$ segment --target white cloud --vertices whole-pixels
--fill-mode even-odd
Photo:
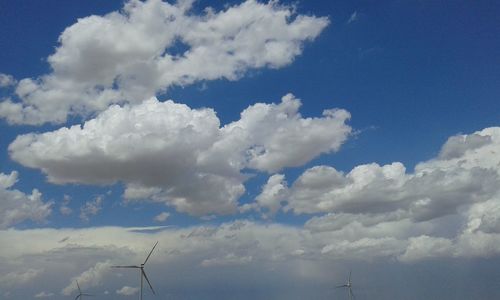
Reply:
[[[48,202],[44,203],[42,200],[42,195],[37,189],[33,189],[32,194],[26,194],[21,191],[11,188],[18,180],[18,174],[15,170],[8,174],[0,173],[0,228],[6,228],[26,220],[31,220],[37,222],[43,222],[51,213],[52,202]]]
[[[287,167],[295,167],[303,165],[320,154],[333,152],[337,151],[351,133],[351,127],[345,124],[350,118],[349,112],[339,109],[331,109],[323,111],[323,117],[311,118],[303,118],[298,111],[302,102],[291,94],[286,94],[279,104],[268,104],[258,103],[249,107],[242,112],[239,120],[223,127],[224,139],[216,144],[216,148],[226,148],[221,153],[228,157],[244,154],[247,160],[247,166],[260,171],[275,172]],[[208,153],[212,155],[218,153]]]
[[[132,202],[138,200],[142,200],[151,198],[156,195],[160,194],[162,191],[162,189],[157,187],[146,187],[142,185],[138,184],[128,184],[124,192],[124,193],[123,197],[128,201]]]
[[[275,174],[270,177],[267,182],[262,188],[262,192],[256,197],[256,201],[259,207],[267,209],[270,216],[273,216],[281,207],[281,201],[285,200],[286,196],[287,188],[284,175],[280,174]]]
[[[238,256],[233,253],[230,253],[222,257],[211,258],[209,259],[205,259],[201,262],[201,266],[205,267],[222,266],[239,266],[248,264],[252,262],[252,256],[241,256],[243,257]]]
[[[60,210],[61,214],[66,215],[70,215],[72,213],[72,209],[67,206],[64,206],[64,205],[60,207]]]
[[[349,24],[355,22],[359,19],[358,12],[356,11],[354,11],[350,16],[347,22],[347,24]]]
[[[92,201],[87,201],[80,209],[80,218],[84,221],[89,221],[90,217],[97,215],[102,209],[103,196],[98,196]]]
[[[330,23],[327,18],[294,14],[294,8],[271,1],[266,4],[251,0],[229,7],[223,11],[206,10],[206,14],[198,15],[192,12],[187,0],[173,5],[159,0],[139,1],[129,0],[122,9],[103,16],[91,16],[79,19],[76,23],[65,29],[59,38],[59,44],[55,52],[47,59],[53,72],[36,78],[27,78],[20,80],[16,87],[16,96],[20,101],[6,100],[0,103],[0,115],[10,123],[21,124],[41,124],[47,122],[64,123],[68,115],[84,115],[103,110],[113,103],[138,103],[174,85],[187,85],[197,81],[225,78],[231,80],[239,79],[248,69],[263,68],[279,68],[289,64],[302,52],[305,41],[312,40]],[[180,45],[186,45],[184,53],[174,53]]]
[[[500,155],[500,128],[488,128],[466,137],[453,137],[444,145],[439,157],[416,165],[414,173],[407,173],[405,167],[398,162],[383,166],[376,164],[368,164],[355,167],[349,173],[345,174],[329,166],[316,166],[305,171],[293,184],[290,188],[287,208],[297,213],[337,212],[354,213],[386,213],[401,210],[405,211],[408,217],[418,221],[430,220],[457,213],[459,209],[494,198],[500,191]],[[460,139],[465,143],[457,142]]]
[[[467,232],[460,234],[454,242],[452,254],[457,257],[472,257],[470,258],[479,257],[486,258],[500,255],[500,234],[496,233],[487,233],[480,231],[476,231],[472,233]]]
[[[117,290],[116,289],[116,294],[127,296],[133,295],[137,293],[140,290],[138,289],[140,288],[136,287],[123,286],[121,289]]]
[[[170,215],[170,213],[164,212],[161,213],[154,217],[154,221],[159,222],[165,222],[168,218]]]
[[[282,177],[275,175],[276,183],[268,187],[278,186],[280,193],[287,197],[269,197],[269,203],[275,204],[277,198],[287,203],[284,209],[303,214],[322,213],[328,214],[311,218],[304,226],[315,235],[334,242],[322,246],[320,252],[340,258],[347,256],[363,259],[370,259],[379,255],[383,257],[396,257],[405,263],[443,257],[489,257],[497,254],[500,240],[500,155],[500,128],[494,126],[472,134],[451,137],[444,145],[438,157],[417,165],[414,172],[409,173],[400,162],[382,166],[371,164],[357,166],[348,173],[341,172],[329,166],[318,166],[308,169],[289,187]],[[247,206],[251,208],[259,205],[258,201]]]
[[[68,195],[64,195],[64,197],[59,209],[60,213],[63,215],[67,216],[71,214],[72,214],[72,209],[68,206],[71,201],[71,197]]]
[[[41,292],[40,292],[34,295],[35,298],[46,298],[54,296],[54,293],[50,292],[47,292],[43,291]]]
[[[18,173],[15,171],[8,175],[3,173],[0,173],[0,188],[7,189],[13,186],[18,180]]]
[[[487,201],[479,203],[472,205],[467,214],[467,225],[465,231],[467,233],[473,233],[479,231],[487,233],[500,233],[500,194]]]
[[[307,221],[304,227],[314,233],[325,233],[333,236],[337,239],[341,239],[354,241],[360,238],[376,238],[393,237],[403,240],[415,235],[420,235],[426,233],[430,233],[435,230],[435,226],[429,222],[421,222],[415,223],[409,218],[406,212],[401,210],[390,213],[368,214],[331,213],[321,216],[315,216]]]
[[[0,73],[0,88],[3,87],[8,87],[16,84],[16,80],[10,75],[2,73]]]
[[[305,171],[293,184],[290,189],[287,209],[292,209],[298,213],[308,213],[338,211],[357,213],[368,212],[377,210],[388,211],[392,210],[394,205],[399,205],[399,191],[406,180],[405,167],[399,163],[394,163],[390,165],[381,166],[377,164],[359,165],[346,175],[330,166],[316,166]]]
[[[111,263],[108,259],[107,261],[97,263],[92,267],[85,271],[79,275],[72,278],[68,286],[62,289],[61,293],[66,296],[68,296],[79,289],[76,284],[77,280],[80,286],[90,287],[101,286],[103,283],[105,276],[110,272],[111,268]]]
[[[454,136],[449,138],[442,148],[439,154],[439,158],[444,160],[448,159],[459,158],[465,154],[469,151],[485,146],[492,143],[491,136],[487,135],[483,135],[476,133],[475,134],[465,135],[460,135]]]
[[[148,199],[174,206],[177,210],[195,215],[218,214],[228,214],[236,211],[238,198],[246,191],[243,184],[247,176],[241,173],[244,168],[268,171],[301,165],[321,154],[336,151],[347,138],[352,129],[345,124],[350,114],[343,110],[327,110],[321,118],[302,118],[298,112],[301,102],[290,94],[283,97],[280,104],[257,103],[244,110],[240,120],[220,127],[220,121],[212,109],[192,109],[187,106],[170,101],[160,102],[154,98],[134,106],[113,106],[81,126],[75,126],[41,134],[19,135],[9,148],[12,159],[26,166],[41,169],[52,183],[111,184],[120,180],[126,184],[124,196],[128,202]]]
[[[326,245],[326,246],[321,249],[321,253],[324,254],[330,255],[339,259],[344,259],[348,257],[352,259],[363,260],[369,260],[381,257],[391,257],[400,253],[405,246],[405,242],[391,237],[387,237],[385,238],[363,238],[353,241],[349,241],[345,240]]]
[[[5,287],[6,286],[22,285],[31,281],[43,273],[44,269],[31,269],[31,268],[24,271],[16,271],[8,273],[4,275],[0,276],[0,285]]]
[[[432,237],[424,235],[423,236],[415,237],[409,239],[409,244],[404,254],[399,257],[400,261],[409,262],[420,260],[427,258],[445,257],[450,255],[453,251],[453,242],[447,238]]]

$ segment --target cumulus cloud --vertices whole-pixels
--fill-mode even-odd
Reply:
[[[500,128],[488,128],[467,137],[451,137],[444,146],[439,157],[416,165],[414,173],[407,173],[404,165],[398,162],[382,166],[375,163],[357,166],[346,174],[329,166],[316,166],[305,171],[292,185],[288,191],[287,208],[299,213],[335,212],[356,213],[386,213],[402,210],[411,218],[417,221],[429,220],[457,213],[459,208],[489,200],[499,193],[500,159],[497,154],[500,149]],[[458,143],[458,138],[466,143]]]
[[[62,215],[68,216],[68,215],[72,214],[72,210],[69,206],[69,204],[71,201],[71,197],[68,195],[64,195],[63,200],[60,206],[59,210]]]
[[[0,199],[2,199],[0,202],[0,228],[6,228],[26,220],[31,220],[37,222],[43,222],[51,214],[52,208],[52,202],[43,202],[41,193],[37,189],[33,189],[32,194],[26,194],[21,191],[11,188],[18,180],[18,173],[13,170],[10,174],[0,173]]]
[[[170,215],[171,214],[167,212],[163,212],[154,217],[154,221],[159,222],[165,222],[168,218]]]
[[[221,152],[225,155],[230,155],[229,149],[238,154],[244,151],[247,158],[247,166],[260,171],[275,172],[287,167],[294,167],[301,166],[320,154],[333,152],[337,151],[351,133],[351,127],[345,124],[350,118],[349,112],[339,109],[331,109],[323,111],[323,117],[313,118],[303,118],[298,111],[302,102],[291,94],[286,94],[279,104],[269,104],[257,103],[244,110],[241,114],[240,120],[226,125],[222,131],[227,138],[216,144],[217,149],[226,148]]]
[[[181,1],[173,5],[159,0],[140,1],[130,0],[125,3],[123,9],[103,16],[91,16],[79,19],[76,23],[65,29],[59,38],[59,44],[55,52],[47,59],[53,72],[36,78],[24,78],[17,84],[15,94],[17,101],[9,99],[0,103],[0,116],[15,124],[41,124],[47,122],[64,123],[68,115],[84,115],[105,109],[112,103],[138,103],[174,85],[187,85],[200,80],[211,80],[223,78],[233,80],[240,78],[248,69],[263,68],[279,68],[289,64],[302,52],[304,43],[317,37],[329,22],[327,18],[296,14],[291,6],[281,5],[276,1],[271,1],[267,4],[249,0],[217,12],[212,9],[205,10],[205,14],[198,15],[191,10],[191,1]],[[185,48],[181,53],[175,53],[180,49]]]
[[[491,136],[487,135],[473,134],[468,135],[460,135],[454,136],[449,138],[442,148],[439,154],[439,159],[448,159],[459,158],[467,152],[475,149],[480,148],[491,143]]]
[[[449,256],[453,251],[453,242],[446,238],[432,237],[423,235],[418,237],[410,238],[409,240],[409,244],[404,254],[399,257],[401,261],[410,262],[419,260],[427,258],[432,258]]]
[[[76,280],[81,286],[92,287],[99,286],[103,284],[104,278],[110,271],[111,267],[111,263],[108,259],[107,261],[97,263],[92,267],[80,274],[72,278],[69,285],[62,289],[61,293],[66,296],[68,296],[79,289],[77,288]]]
[[[127,296],[130,296],[136,294],[139,290],[139,288],[137,287],[123,286],[121,289],[117,290],[116,289],[116,294]]]
[[[50,292],[49,292],[44,291],[40,292],[34,295],[35,298],[46,298],[54,296],[54,293]]]
[[[325,215],[313,217],[306,222],[304,227],[314,233],[326,233],[335,235],[336,238],[353,241],[362,237],[373,238],[394,237],[400,239],[406,239],[416,234],[420,234],[432,232],[435,227],[432,223],[426,222],[421,222],[415,223],[409,219],[406,212],[400,210],[391,213],[375,214],[360,214],[338,213],[329,213]]]
[[[289,94],[278,104],[257,103],[243,110],[240,120],[222,126],[213,109],[192,109],[185,105],[171,101],[161,102],[154,98],[134,106],[113,106],[81,126],[77,125],[41,134],[20,135],[9,147],[11,158],[25,166],[41,169],[52,183],[112,184],[120,180],[126,184],[124,196],[127,201],[135,201],[147,199],[172,205],[179,211],[195,215],[204,215],[212,213],[227,214],[235,212],[238,199],[245,190],[243,183],[248,176],[242,173],[244,168],[260,171],[270,171],[301,165],[323,153],[336,152],[350,134],[352,128],[345,123],[351,117],[345,110],[326,110],[321,118],[303,118],[298,111],[302,101]]]
[[[285,201],[286,197],[287,188],[285,180],[285,176],[281,174],[275,174],[270,177],[267,182],[262,188],[262,192],[255,198],[259,208],[266,208],[271,216],[275,214],[281,207],[281,201]]]
[[[380,238],[376,239],[372,238],[363,238],[353,241],[349,241],[345,240],[326,245],[326,246],[321,249],[321,254],[327,254],[339,259],[344,259],[347,257],[351,257],[360,260],[369,260],[381,257],[392,257],[401,252],[405,245],[405,241],[398,240],[391,237],[384,238]]]
[[[10,75],[2,73],[0,73],[0,87],[8,87],[16,84],[16,80]]]
[[[468,233],[473,233],[479,231],[487,233],[500,233],[500,195],[485,202],[483,202],[472,205],[467,214],[467,223],[465,231]]]
[[[0,276],[0,285],[6,287],[17,285],[22,285],[27,283],[31,281],[43,273],[44,269],[31,269],[31,268],[24,271],[16,271],[8,273],[4,275]]]
[[[90,201],[87,201],[80,209],[80,218],[84,221],[89,221],[90,217],[97,215],[102,209],[103,196],[97,196],[94,200]]]
[[[485,257],[496,255],[500,230],[500,155],[500,128],[492,127],[467,135],[453,136],[444,144],[438,157],[418,164],[413,172],[407,172],[403,164],[397,162],[388,165],[368,164],[355,167],[348,173],[341,172],[330,166],[316,166],[305,171],[290,187],[281,175],[273,175],[263,190],[272,191],[271,186],[279,186],[279,193],[287,197],[272,197],[263,198],[275,204],[277,198],[285,203],[284,210],[290,210],[298,214],[308,214],[327,213],[313,218],[305,223],[305,228],[316,234],[336,242],[323,246],[321,252],[325,254],[342,255],[348,253],[353,256],[370,258],[376,255],[397,257],[402,262],[412,262],[441,257]],[[252,205],[266,207],[265,203],[256,202]],[[268,192],[261,195],[274,195]]]

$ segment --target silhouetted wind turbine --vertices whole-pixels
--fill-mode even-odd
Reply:
[[[151,250],[143,263],[139,266],[134,265],[128,266],[112,266],[112,268],[133,268],[140,269],[141,275],[141,280],[140,299],[142,300],[143,298],[143,279],[147,279],[146,280],[153,294],[155,295],[155,292],[144,270],[144,267],[158,243],[158,241],[157,241]]]
[[[83,296],[93,296],[93,295],[85,293],[82,293],[82,292],[79,285],[77,279],[76,282],[79,293],[76,297],[75,300],[82,299],[83,299]]]
[[[351,271],[350,270],[348,280],[346,284],[335,287],[338,288],[347,288],[348,290],[348,292],[349,300],[355,299],[354,294],[352,291],[351,273]]]

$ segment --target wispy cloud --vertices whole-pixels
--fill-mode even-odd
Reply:
[[[347,22],[347,24],[350,24],[354,22],[358,21],[359,18],[358,13],[357,11],[354,11],[350,16]]]
[[[70,201],[71,203],[71,197],[68,195],[64,195],[63,200],[59,208],[60,213],[63,215],[67,216],[73,213],[72,209],[69,206]]]

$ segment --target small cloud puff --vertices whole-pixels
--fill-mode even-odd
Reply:
[[[135,294],[138,293],[139,289],[138,287],[123,286],[121,289],[117,290],[116,289],[116,294],[126,296],[130,296]]]

